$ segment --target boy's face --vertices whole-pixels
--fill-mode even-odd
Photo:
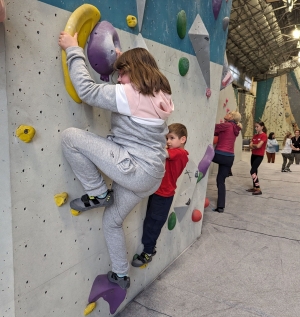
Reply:
[[[172,132],[170,133],[168,133],[166,137],[167,145],[167,146],[169,149],[178,148],[184,148],[185,143],[186,141],[186,137],[184,136],[180,138],[174,133]]]

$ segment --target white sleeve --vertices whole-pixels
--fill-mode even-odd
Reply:
[[[118,84],[115,86],[116,92],[116,98],[117,108],[119,113],[127,116],[131,116],[131,113],[127,98],[125,93],[124,86],[120,84]]]

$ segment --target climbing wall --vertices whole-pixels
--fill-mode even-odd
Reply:
[[[102,229],[102,208],[74,217],[70,214],[68,203],[83,194],[82,186],[72,172],[61,151],[61,132],[69,127],[76,127],[104,136],[110,131],[110,112],[74,102],[65,89],[61,61],[61,51],[57,44],[59,32],[64,29],[71,13],[85,1],[45,1],[27,0],[26,4],[18,1],[7,2],[7,19],[0,35],[1,84],[0,88],[1,122],[0,126],[3,141],[0,183],[4,185],[1,196],[4,223],[0,222],[1,257],[6,262],[1,264],[1,282],[0,316],[34,317],[47,316],[82,316],[93,281],[98,274],[104,274],[111,269]],[[207,175],[197,183],[198,164],[212,141],[219,96],[227,29],[223,27],[223,19],[230,14],[231,2],[219,1],[219,8],[213,8],[212,2],[194,1],[190,3],[183,0],[165,2],[153,0],[147,0],[145,4],[131,0],[123,4],[116,0],[88,1],[97,6],[101,13],[101,19],[111,22],[116,28],[124,52],[139,43],[147,47],[156,59],[160,68],[169,80],[172,88],[175,110],[167,123],[180,122],[187,126],[189,136],[186,147],[190,154],[189,164],[178,181],[178,189],[170,212],[176,212],[176,226],[170,231],[166,223],[158,242],[156,258],[145,270],[131,268],[130,273],[132,284],[119,311],[164,269],[200,235],[202,222],[191,221],[193,209],[198,209],[203,213],[207,181]],[[145,215],[147,199],[138,204],[124,222],[129,262],[135,253],[141,251],[142,224]],[[198,49],[210,51],[210,58],[204,66],[200,65],[188,33],[198,14],[209,36]],[[17,137],[16,129],[21,125],[27,126],[26,138],[32,126],[36,133],[30,143],[26,143]],[[108,303],[99,298],[95,311],[89,316],[106,316],[110,315]],[[58,208],[53,196],[63,192],[69,193],[67,203]],[[126,16],[130,14],[139,17],[139,24],[132,29],[126,24]],[[100,84],[100,76],[88,65],[94,79]],[[186,23],[177,15],[183,9],[186,13]],[[181,72],[179,66],[180,58],[185,58]],[[198,34],[199,28],[194,28],[192,35]],[[228,102],[233,105],[233,95]],[[111,186],[111,181],[106,178],[107,184]],[[5,68],[3,72],[3,62],[5,57]],[[12,267],[12,249],[14,262]]]
[[[290,106],[290,100],[288,95],[287,82],[287,74],[274,78],[266,101],[261,119],[265,123],[268,133],[274,132],[277,139],[282,140],[286,132],[287,131],[293,131],[293,124],[296,122]],[[257,84],[260,85],[260,83]]]
[[[255,120],[254,122],[255,112],[255,104],[256,100],[254,96],[250,95],[251,94],[238,93],[238,100],[239,110],[241,114],[242,118],[241,122],[243,126],[242,131],[242,135],[244,139],[246,138],[251,139],[254,133],[254,128]]]

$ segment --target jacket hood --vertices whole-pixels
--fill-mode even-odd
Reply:
[[[241,129],[235,122],[231,121],[229,121],[230,125],[231,123],[233,127],[233,131],[236,136],[238,136]]]
[[[151,103],[157,114],[161,119],[166,120],[174,110],[174,105],[170,95],[166,94],[161,91],[157,92],[159,93],[154,93],[155,97],[152,96],[150,97]]]

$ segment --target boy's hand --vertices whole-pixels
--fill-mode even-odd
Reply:
[[[70,47],[78,46],[78,41],[77,39],[78,33],[75,33],[74,37],[67,33],[68,32],[62,31],[60,34],[58,43],[60,47],[64,50],[65,50]]]

